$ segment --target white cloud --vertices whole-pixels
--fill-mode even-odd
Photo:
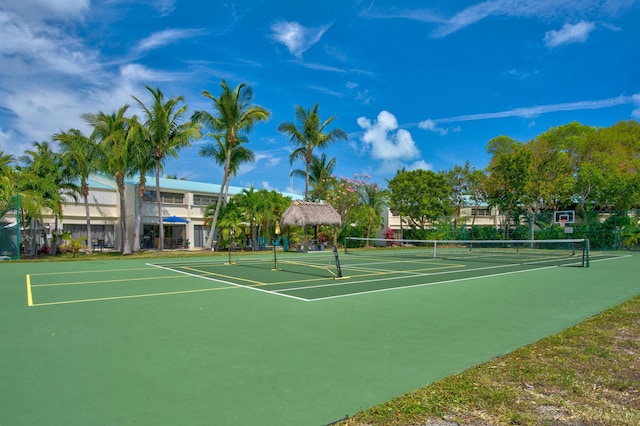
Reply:
[[[425,160],[420,160],[415,162],[414,162],[406,166],[406,169],[410,171],[415,170],[431,170],[433,169],[433,165],[424,161]]]
[[[427,9],[399,10],[395,8],[384,10],[373,11],[373,6],[364,11],[362,15],[371,18],[402,18],[437,25],[431,35],[436,38],[445,37],[492,16],[504,16],[537,19],[544,22],[556,22],[560,20],[570,20],[601,19],[620,15],[633,7],[637,0],[537,0],[486,0],[467,7],[446,18],[443,12]]]
[[[638,120],[640,120],[640,94],[636,94],[632,96],[635,105],[635,109],[632,112],[632,117]]]
[[[30,22],[55,19],[64,21],[83,20],[84,15],[89,11],[91,0],[19,0],[17,1],[7,1],[2,3],[2,9],[6,10],[22,17]]]
[[[433,120],[425,120],[417,125],[420,126],[427,122],[432,121],[435,123],[447,123],[493,119],[512,117],[521,117],[528,118],[547,113],[563,111],[570,111],[607,108],[617,106],[634,103],[638,104],[640,94],[636,94],[632,96],[626,96],[622,95],[617,97],[600,100],[584,101],[526,107],[491,113],[481,113],[444,118]]]
[[[595,28],[595,23],[582,21],[574,25],[570,24],[564,24],[562,28],[557,31],[553,30],[549,31],[545,34],[544,41],[547,47],[552,48],[566,44],[584,42],[588,39],[589,35]]]
[[[140,51],[147,51],[159,48],[177,42],[181,40],[199,36],[206,34],[206,31],[199,29],[169,29],[163,31],[155,32],[148,37],[140,41],[136,46],[135,50]]]
[[[84,48],[80,41],[63,33],[57,27],[38,23],[29,23],[16,16],[0,11],[0,76],[7,74],[9,78],[16,76],[11,74],[18,72],[17,76],[33,75],[41,73],[43,68],[49,73],[58,72],[66,74],[81,75],[90,71],[94,71],[93,62],[97,54],[92,50]]]
[[[394,115],[386,111],[379,112],[376,122],[372,122],[364,117],[357,118],[357,123],[361,128],[365,130],[364,134],[361,138],[365,145],[371,152],[371,157],[376,160],[391,161],[404,161],[416,159],[420,156],[420,152],[412,138],[411,134],[405,129],[399,129],[398,122]]]
[[[418,124],[418,127],[424,130],[432,131],[432,132],[440,134],[441,136],[445,136],[448,132],[448,129],[444,128],[438,127],[435,121],[433,120],[428,119],[428,120],[423,121]]]
[[[182,73],[174,73],[157,71],[139,64],[128,64],[122,66],[120,69],[120,75],[127,81],[134,83],[150,84],[150,82],[169,81],[173,81],[178,80],[184,76]]]
[[[285,45],[291,54],[299,58],[306,51],[319,41],[325,32],[329,29],[331,25],[327,25],[317,28],[308,28],[303,26],[297,22],[280,21],[271,25],[272,34],[272,38],[279,43]]]

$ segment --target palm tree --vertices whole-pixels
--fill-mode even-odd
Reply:
[[[230,177],[235,177],[239,168],[242,163],[255,162],[255,154],[249,149],[237,143],[231,151],[230,160],[230,170],[229,177],[226,181],[226,186],[223,188],[224,192],[223,200],[227,200],[230,182]],[[199,155],[213,159],[216,164],[224,166],[226,159],[228,150],[226,140],[220,135],[211,135],[216,139],[216,143],[207,143],[200,148]],[[246,137],[243,137],[242,143],[246,141]]]
[[[213,102],[214,114],[204,111],[197,111],[193,114],[192,119],[213,134],[219,135],[223,138],[226,152],[222,182],[209,234],[205,243],[205,248],[211,249],[218,216],[220,208],[227,198],[225,192],[231,172],[232,155],[237,146],[248,141],[247,135],[257,123],[268,120],[271,112],[260,106],[252,104],[253,98],[253,90],[243,82],[232,91],[224,79],[221,84],[222,92],[217,98],[206,90],[201,93]]]
[[[158,250],[162,251],[164,247],[164,229],[162,225],[162,207],[160,193],[160,171],[168,157],[178,157],[178,152],[182,147],[189,146],[192,140],[200,137],[199,129],[192,121],[180,122],[188,110],[186,105],[179,107],[180,102],[184,102],[184,96],[178,96],[165,101],[162,91],[158,88],[154,90],[148,86],[144,86],[152,95],[153,101],[150,107],[145,106],[137,97],[133,97],[143,110],[146,119],[143,124],[148,148],[155,161],[156,201],[157,201],[159,232],[159,243]]]
[[[281,123],[276,130],[289,136],[291,143],[298,146],[289,156],[291,164],[298,159],[304,161],[306,167],[305,172],[305,198],[309,198],[309,188],[313,150],[317,148],[324,148],[334,141],[348,139],[347,133],[337,127],[327,133],[324,133],[327,127],[336,117],[332,116],[323,122],[321,122],[318,112],[319,104],[317,103],[311,110],[307,109],[306,111],[299,105],[295,105],[295,117],[298,125],[289,122]]]
[[[379,229],[382,224],[382,213],[388,202],[389,194],[388,190],[383,189],[378,185],[374,183],[363,182],[359,187],[359,197],[364,211],[364,215],[367,225],[366,238],[370,238],[373,228]],[[367,240],[366,246],[369,247],[369,241]]]
[[[330,183],[331,178],[336,163],[336,159],[335,157],[328,160],[326,154],[322,153],[320,157],[313,155],[310,168],[309,181],[310,185],[312,185],[311,198],[317,200],[322,200],[324,197]],[[291,172],[291,176],[301,177],[306,179],[306,170],[296,169]]]
[[[40,179],[28,181],[27,185],[40,194],[42,206],[51,211],[54,217],[54,225],[52,243],[52,253],[56,254],[59,231],[59,222],[62,217],[62,207],[65,200],[64,196],[68,195],[75,199],[75,194],[80,192],[79,188],[74,182],[77,172],[73,167],[66,167],[62,155],[53,150],[48,141],[32,143],[34,149],[25,151],[25,155],[21,157],[22,162],[27,166],[27,170]]]
[[[132,166],[129,174],[138,173],[138,201],[135,214],[134,229],[133,252],[136,253],[141,251],[140,237],[143,202],[146,190],[146,180],[148,171],[154,167],[155,161],[148,147],[146,133],[146,128],[141,125],[135,115],[129,119],[129,125],[131,129],[131,144]]]
[[[14,195],[14,170],[12,166],[16,159],[11,155],[6,154],[6,156],[3,151],[0,151],[0,218],[5,214],[12,202]]]
[[[6,155],[0,150],[0,218],[4,216],[7,212],[15,208],[16,212],[17,232],[19,232],[22,224],[26,224],[28,219],[41,216],[42,205],[40,191],[30,188],[39,188],[38,184],[41,180],[38,176],[27,170],[23,170],[15,164],[17,160],[11,155]],[[20,248],[16,246],[16,255],[18,255]],[[24,241],[25,247],[29,241]]]
[[[86,136],[78,129],[71,129],[66,132],[61,132],[54,134],[53,140],[58,141],[63,151],[63,161],[68,169],[75,170],[80,179],[80,193],[83,198],[85,209],[87,233],[86,253],[91,254],[91,243],[92,239],[91,228],[91,217],[88,198],[89,194],[89,189],[88,180],[90,173],[96,168],[93,159],[97,153],[97,147],[94,139]]]
[[[120,226],[121,234],[120,249],[123,255],[130,255],[131,253],[126,216],[125,177],[130,173],[132,160],[130,145],[131,141],[130,130],[130,122],[124,115],[130,106],[124,105],[110,115],[103,112],[93,114],[89,113],[82,114],[82,118],[94,129],[92,135],[99,143],[100,165],[103,171],[112,174],[115,178],[120,200]]]

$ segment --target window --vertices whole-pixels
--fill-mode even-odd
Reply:
[[[184,204],[184,193],[178,193],[160,192],[161,202],[168,204]],[[143,197],[143,201],[150,202],[157,202],[156,195],[156,191],[151,191],[145,191]]]
[[[477,207],[479,208],[473,207],[472,210],[472,215],[475,216],[490,216],[491,214],[490,207]]]
[[[194,194],[193,199],[193,205],[198,206],[207,206],[215,204],[217,201],[217,196],[212,195]]]

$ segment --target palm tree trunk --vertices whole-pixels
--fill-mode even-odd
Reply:
[[[83,179],[81,183],[82,192],[84,203],[85,209],[87,230],[86,251],[87,255],[92,253],[92,245],[91,222],[91,217],[88,199],[89,191],[87,182]]]
[[[116,177],[117,185],[120,198],[120,206],[121,228],[122,239],[121,244],[120,243],[122,255],[131,255],[131,250],[128,235],[127,221],[126,212],[126,203],[125,190],[124,175],[119,173]]]
[[[215,209],[209,234],[205,243],[205,249],[212,250],[213,243],[214,233],[216,229],[219,212],[223,202],[226,200],[225,189],[226,184],[230,174],[231,150],[232,150],[230,143],[226,155],[223,179]]]
[[[56,256],[57,252],[58,239],[59,229],[59,216],[56,212],[54,215],[54,229],[52,233],[52,241],[51,254]]]
[[[141,251],[140,238],[140,232],[141,218],[143,198],[145,190],[146,179],[144,175],[145,171],[141,171],[140,179],[138,187],[138,203],[137,203],[134,233],[133,252],[136,253]]]
[[[162,219],[162,212],[160,191],[159,174],[160,165],[158,160],[156,160],[155,175],[157,206],[158,214],[159,234],[158,251],[163,251],[164,247],[164,229]]]

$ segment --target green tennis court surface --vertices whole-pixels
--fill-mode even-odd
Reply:
[[[552,334],[640,293],[637,276],[639,257],[613,253],[591,253],[591,267],[576,267],[576,259],[559,262],[541,250],[506,259],[499,254],[467,256],[468,249],[437,258],[412,249],[410,254],[362,249],[340,255],[341,277],[332,253],[300,254],[214,256],[194,259],[123,260],[58,263],[0,263],[1,340],[3,394],[0,404],[0,424],[325,424]]]

